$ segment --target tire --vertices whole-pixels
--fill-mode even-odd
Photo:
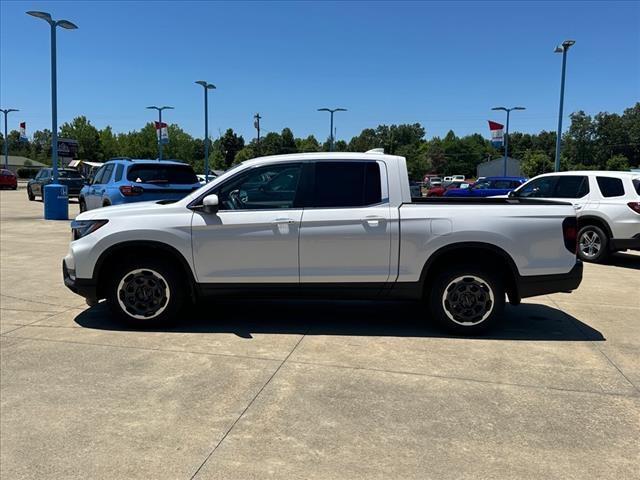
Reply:
[[[609,252],[608,248],[609,240],[607,235],[600,227],[593,225],[587,225],[579,230],[578,235],[578,257],[585,262],[599,263],[605,260],[608,256]]]
[[[430,311],[434,320],[450,332],[461,335],[475,335],[485,332],[494,327],[502,320],[505,303],[505,290],[502,279],[494,273],[494,269],[483,266],[466,266],[460,265],[451,268],[437,275],[432,284],[427,297]]]
[[[87,210],[86,204],[84,199],[80,198],[79,201],[79,209],[80,213],[88,211]]]
[[[106,207],[111,206],[111,203],[107,201],[104,201],[102,206],[103,208]]]
[[[35,201],[35,196],[32,191],[31,188],[32,187],[27,187],[27,193],[29,202],[30,201]]]
[[[145,328],[170,324],[176,319],[184,303],[184,285],[178,270],[168,263],[149,258],[128,258],[113,269],[107,283],[106,299],[111,311],[122,321],[133,326]]]

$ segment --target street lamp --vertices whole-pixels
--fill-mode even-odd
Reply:
[[[7,117],[10,112],[16,112],[20,110],[16,109],[9,108],[11,109],[0,109],[0,110],[4,115],[4,149],[5,165],[5,169],[8,169],[8,144],[7,121]]]
[[[45,21],[50,25],[51,35],[51,80],[52,102],[52,153],[53,183],[44,187],[44,215],[45,219],[68,219],[68,195],[65,187],[58,184],[58,162],[57,97],[56,38],[56,27],[60,27],[71,30],[79,28],[74,24],[66,20],[53,20],[49,13],[38,11],[28,11],[27,14]]]
[[[334,112],[347,111],[347,109],[341,108],[330,109],[328,108],[319,108],[318,111],[325,111],[330,112],[330,151],[333,151],[334,145],[334,137],[333,120]]]
[[[555,162],[555,170],[557,173],[560,169],[561,136],[562,130],[562,121],[564,97],[565,78],[566,68],[566,59],[569,48],[575,44],[575,40],[565,40],[563,43],[555,48],[554,53],[562,53],[563,57],[562,62],[561,85],[560,96],[559,113],[557,134]]]
[[[161,134],[162,124],[162,111],[166,109],[174,109],[174,107],[170,106],[156,107],[158,106],[148,106],[147,109],[154,109],[158,111],[159,117],[159,127],[160,131],[158,135],[158,151],[159,155],[158,160],[162,160],[163,157],[162,152],[163,152],[162,147],[162,138]]]
[[[205,127],[204,154],[205,154],[204,164],[205,172],[205,183],[208,183],[209,171],[209,163],[208,159],[209,155],[209,144],[208,121],[208,89],[216,89],[215,85],[208,83],[204,80],[200,80],[195,82],[203,87],[204,91],[204,109],[205,121],[204,119]]]
[[[503,168],[503,176],[507,176],[507,166],[508,150],[508,146],[509,124],[510,112],[514,110],[524,110],[527,108],[518,106],[518,107],[507,108],[503,107],[493,107],[492,110],[498,110],[505,111],[507,114],[506,128],[505,135],[505,146]]]

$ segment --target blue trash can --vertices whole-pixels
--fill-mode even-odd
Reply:
[[[48,220],[68,220],[68,190],[66,185],[54,184],[49,184],[44,186],[44,218]]]

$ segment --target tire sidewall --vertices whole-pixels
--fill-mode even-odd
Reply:
[[[582,260],[586,262],[598,263],[603,261],[607,258],[608,252],[608,237],[604,231],[600,227],[593,225],[588,225],[581,228],[578,233],[578,257]],[[587,231],[592,231],[598,235],[600,239],[601,243],[601,248],[598,254],[594,257],[588,257],[583,254],[580,248],[580,240],[585,232],[589,232]]]
[[[79,201],[79,209],[81,213],[87,211],[86,206],[85,200],[82,198],[80,198]]]
[[[27,190],[28,200],[30,201],[34,201],[35,199],[35,197],[31,188],[32,187],[28,187]]]
[[[487,267],[453,267],[437,275],[432,284],[427,296],[431,316],[436,322],[447,330],[458,335],[475,335],[486,331],[494,327],[502,320],[505,303],[505,292],[502,280]],[[480,323],[467,326],[457,323],[448,317],[443,306],[442,298],[446,288],[453,280],[462,276],[475,276],[484,281],[491,290],[494,298],[492,311],[488,317]]]
[[[181,288],[181,283],[178,271],[173,267],[166,263],[153,259],[139,259],[131,261],[125,261],[120,265],[113,269],[107,282],[107,289],[106,296],[107,302],[112,312],[116,315],[119,320],[131,325],[142,328],[147,328],[170,324],[174,322],[184,303],[184,288]],[[163,276],[166,281],[170,294],[167,306],[161,314],[151,319],[140,319],[130,316],[120,305],[118,298],[118,288],[121,280],[132,271],[137,269],[148,269],[156,271]]]

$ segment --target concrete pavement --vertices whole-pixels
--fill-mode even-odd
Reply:
[[[640,254],[617,254],[608,265],[585,265],[585,279],[578,292],[533,298],[518,307],[508,307],[505,326],[487,337],[474,339],[452,338],[422,321],[417,310],[406,305],[359,302],[224,302],[204,304],[188,313],[177,328],[154,331],[131,331],[111,321],[103,304],[90,309],[62,285],[60,265],[70,237],[68,222],[44,222],[41,202],[28,202],[24,190],[0,192],[0,477],[13,479],[74,478],[206,479],[295,478],[474,478],[638,479],[640,475]]]

